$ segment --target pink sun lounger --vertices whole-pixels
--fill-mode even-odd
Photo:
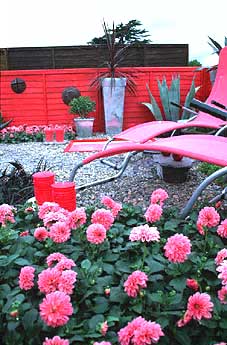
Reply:
[[[205,103],[194,100],[199,109],[203,109],[206,111],[199,111],[197,116],[191,120],[187,122],[155,121],[146,123],[133,127],[114,136],[105,146],[103,150],[88,157],[74,167],[70,175],[70,181],[74,180],[77,170],[87,164],[99,158],[104,163],[118,171],[118,173],[113,176],[77,187],[77,189],[81,189],[110,181],[121,176],[125,170],[131,157],[137,153],[143,151],[156,152],[166,152],[181,155],[196,160],[218,165],[223,168],[208,177],[198,186],[185,207],[181,212],[181,217],[185,219],[198,197],[207,186],[217,178],[227,174],[227,138],[213,135],[202,135],[196,134],[172,136],[168,138],[162,139],[157,138],[159,135],[180,129],[194,127],[199,127],[210,128],[218,130],[217,134],[221,133],[222,129],[227,125],[227,112],[222,110],[217,106],[213,106],[213,100],[226,106],[227,102],[227,46],[221,52],[216,79],[210,95]],[[119,167],[115,164],[104,160],[104,158],[124,153],[128,153]],[[108,148],[108,144],[113,140],[123,140],[121,145],[110,148]],[[227,191],[227,186],[218,197],[212,200],[215,201],[225,198]],[[212,116],[212,115],[222,116],[222,119]]]

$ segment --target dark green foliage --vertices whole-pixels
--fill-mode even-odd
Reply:
[[[69,104],[70,108],[70,113],[77,114],[78,114],[80,118],[86,118],[91,111],[92,113],[95,109],[95,107],[96,103],[89,98],[91,97],[85,96],[80,96],[76,98],[73,98]]]
[[[3,117],[0,111],[0,130],[1,130],[7,127],[12,121],[12,119],[5,122],[4,121]]]
[[[208,176],[219,170],[221,167],[216,165],[204,162],[203,162],[198,165],[198,169],[199,171],[207,176]],[[226,176],[221,176],[223,177],[217,178],[215,182],[218,184],[223,185],[226,183]]]
[[[196,59],[189,61],[188,66],[202,66],[202,64]]]
[[[150,39],[145,38],[149,36],[148,31],[144,29],[140,29],[141,25],[142,25],[140,21],[136,20],[131,20],[126,24],[121,23],[117,25],[116,26],[115,30],[116,42],[118,44],[148,44],[151,42]],[[97,37],[93,38],[88,44],[94,45],[99,44],[106,44],[107,40],[106,35],[101,36],[97,38]],[[108,29],[108,33],[112,34],[114,30]]]
[[[16,205],[25,203],[25,201],[34,196],[33,184],[32,177],[33,173],[44,170],[46,170],[46,162],[41,159],[38,164],[35,170],[31,173],[26,172],[22,164],[17,161],[15,162],[9,162],[10,166],[3,170],[0,177],[0,204]]]

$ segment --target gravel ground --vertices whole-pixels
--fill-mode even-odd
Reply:
[[[151,154],[145,154],[139,153],[133,157],[128,167],[121,178],[104,184],[88,188],[78,191],[77,196],[77,206],[87,206],[93,204],[99,204],[100,197],[104,195],[109,195],[117,201],[124,202],[128,202],[147,208],[152,191],[158,188],[164,188],[168,193],[170,197],[167,202],[166,206],[172,206],[183,207],[195,188],[204,178],[197,170],[194,162],[192,169],[191,167],[187,182],[175,184],[165,182],[158,177],[156,165],[153,160]],[[8,162],[17,160],[24,166],[26,171],[33,172],[41,158],[47,162],[48,170],[55,172],[57,181],[67,181],[73,166],[92,153],[64,153],[64,149],[68,143],[62,144],[28,143],[21,143],[19,144],[0,144],[0,162],[1,160],[0,171],[9,166]],[[98,161],[96,161],[79,170],[75,179],[76,185],[81,185],[89,181],[93,181],[97,178],[109,176],[115,174],[113,170],[105,166]],[[213,184],[204,191],[201,197],[202,199],[214,195],[220,188]],[[118,158],[113,158],[118,162],[122,159],[123,155]]]

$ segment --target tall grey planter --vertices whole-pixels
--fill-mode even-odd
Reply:
[[[126,82],[126,78],[113,78],[115,79],[109,78],[104,78],[102,81],[102,87],[104,104],[105,122],[105,128],[106,134],[111,135],[111,136],[118,133],[122,131],[123,124],[124,104],[125,92]],[[111,80],[112,79],[112,83]]]

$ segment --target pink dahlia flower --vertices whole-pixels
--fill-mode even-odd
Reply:
[[[113,344],[107,341],[103,341],[101,342],[94,342],[93,345],[111,345]]]
[[[108,325],[107,321],[104,321],[100,326],[100,331],[103,336],[105,336],[108,330]]]
[[[203,293],[197,292],[195,294],[189,297],[187,306],[187,310],[189,314],[192,318],[196,320],[200,320],[203,318],[210,319],[212,316],[211,312],[213,311],[213,304],[211,301],[210,297],[207,293]]]
[[[170,237],[169,237],[164,247],[165,252],[165,256],[167,257],[169,261],[176,263],[180,263],[184,262],[187,258],[187,257],[191,252],[191,243],[188,237],[183,235],[184,234],[176,234]]]
[[[49,237],[49,233],[46,229],[45,227],[40,227],[36,228],[34,232],[34,236],[37,240],[41,242],[42,241],[43,241]]]
[[[122,204],[120,203],[115,202],[113,199],[107,196],[104,196],[101,200],[102,204],[110,209],[112,214],[114,217],[115,218],[116,218],[118,214],[121,210],[122,208]]]
[[[103,209],[98,209],[92,214],[91,218],[91,222],[97,224],[101,224],[106,228],[104,229],[109,230],[112,225],[114,222],[114,218],[111,212],[111,211]]]
[[[160,337],[164,335],[160,325],[157,323],[149,321],[147,321],[143,318],[140,316],[128,323],[128,325],[121,329],[118,333],[118,338],[121,345],[127,345],[131,344],[140,345],[144,345],[156,343],[158,342]]]
[[[227,304],[227,285],[223,286],[218,292],[218,297],[221,303],[223,304]]]
[[[62,271],[66,269],[68,270],[71,269],[71,268],[76,266],[75,262],[71,259],[66,258],[62,258],[56,265],[55,268],[61,271]]]
[[[204,235],[204,231],[203,228],[205,227],[210,228],[218,225],[220,221],[220,216],[214,207],[205,207],[201,210],[200,210],[197,221],[197,227],[200,234]]]
[[[61,272],[55,268],[47,268],[47,269],[42,271],[38,276],[38,287],[41,292],[45,294],[48,294],[57,290],[58,290],[58,287],[61,276]]]
[[[157,204],[151,204],[146,211],[144,216],[145,216],[146,221],[152,223],[157,221],[160,220],[161,216],[163,211],[161,206]]]
[[[63,259],[67,259],[66,256],[61,253],[57,252],[51,254],[47,257],[46,261],[49,268],[50,267],[55,263],[61,261]]]
[[[39,307],[40,309],[40,315],[42,319],[48,326],[55,327],[61,326],[65,325],[68,321],[73,312],[73,308],[71,303],[70,301],[70,297],[66,294],[63,292],[57,291],[49,294],[45,297]]]
[[[218,227],[217,230],[218,235],[223,238],[227,238],[227,219],[226,219],[225,220],[224,219]]]
[[[52,212],[47,213],[43,219],[44,227],[45,225],[48,229],[50,227],[57,222],[63,222],[67,223],[68,219],[68,211],[61,208],[58,210],[60,211]],[[66,213],[67,211],[67,215]]]
[[[69,213],[68,222],[68,224],[71,229],[75,229],[86,223],[87,218],[86,217],[86,213],[84,208],[76,208],[75,210]]]
[[[218,252],[216,256],[215,261],[216,265],[220,265],[224,260],[225,259],[227,258],[227,249],[225,248],[224,248]]]
[[[56,243],[61,243],[65,242],[69,239],[71,235],[71,231],[69,227],[66,222],[60,221],[51,226],[50,228],[49,237]]]
[[[19,285],[21,289],[26,290],[30,290],[34,285],[34,276],[35,268],[34,268],[31,266],[24,266],[21,270],[19,276]]]
[[[63,271],[60,277],[58,284],[58,290],[63,292],[67,294],[72,294],[73,292],[74,287],[74,283],[76,282],[77,273],[71,270],[67,270]]]
[[[223,260],[223,262],[218,266],[216,270],[219,272],[220,272],[218,276],[218,278],[222,280],[222,285],[227,285],[227,260]]]
[[[101,244],[106,238],[106,228],[101,224],[93,224],[89,225],[86,232],[87,240],[92,243],[95,244]]]
[[[186,282],[186,286],[194,290],[195,291],[197,291],[199,289],[199,285],[197,281],[194,279],[187,279]]]
[[[162,208],[164,201],[168,198],[168,194],[164,189],[160,188],[158,189],[156,189],[151,195],[151,196],[150,200],[151,204],[155,204],[159,203]]]
[[[6,225],[6,222],[15,223],[14,215],[14,211],[16,211],[16,208],[7,204],[4,204],[0,205],[0,225],[1,223],[3,227],[4,226]]]
[[[38,215],[40,219],[44,219],[45,216],[50,212],[57,212],[61,209],[60,207],[57,203],[53,202],[44,202],[43,204],[39,206],[39,208]]]
[[[182,327],[186,325],[187,323],[191,321],[192,317],[188,311],[189,310],[187,310],[184,315],[182,319],[178,320],[177,325],[178,327]]]
[[[159,242],[160,238],[160,234],[156,227],[149,227],[147,224],[132,228],[131,232],[130,233],[129,238],[132,242],[133,241],[151,242],[154,241]]]
[[[128,295],[129,296],[135,298],[140,290],[140,288],[146,288],[147,286],[146,281],[147,283],[148,277],[144,272],[137,270],[138,271],[134,271],[131,275],[130,274],[124,284],[124,290]]]
[[[43,345],[69,345],[69,341],[65,339],[58,337],[60,336],[55,336],[51,339],[49,338],[45,338],[45,342],[44,340]]]

